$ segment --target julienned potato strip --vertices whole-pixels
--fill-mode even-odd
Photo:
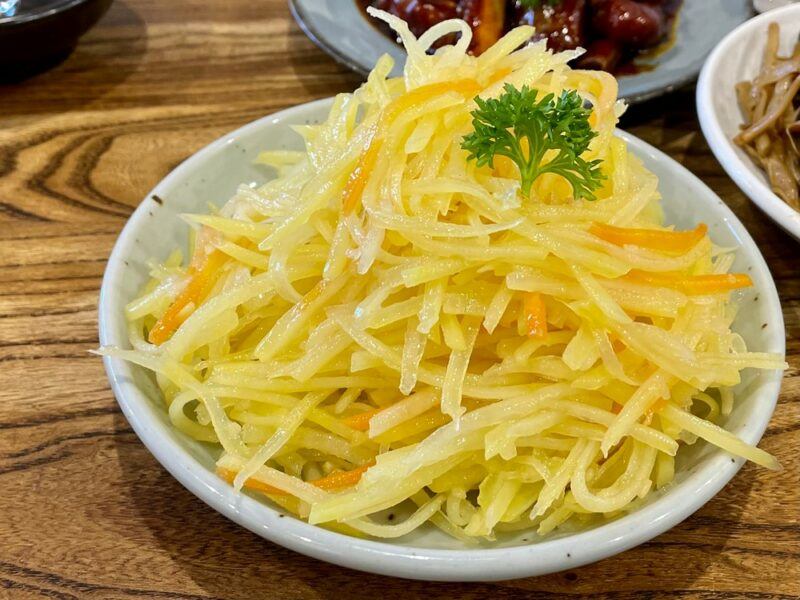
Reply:
[[[576,53],[551,54],[542,43],[528,44],[532,28],[516,28],[478,58],[467,54],[471,30],[461,21],[442,22],[417,40],[400,20],[372,10],[397,31],[409,54],[403,78],[389,79],[393,61],[384,56],[358,91],[337,96],[325,123],[295,127],[305,141],[306,152],[266,152],[258,159],[277,170],[277,177],[257,189],[245,186],[215,214],[185,216],[194,233],[188,265],[178,249],[162,264],[151,265],[151,281],[127,308],[132,350],[102,349],[155,372],[174,426],[190,437],[220,446],[219,474],[236,486],[259,491],[304,519],[356,535],[390,538],[404,535],[428,522],[460,540],[491,539],[503,531],[584,527],[634,508],[637,500],[672,482],[679,446],[702,439],[772,470],[780,466],[772,456],[737,439],[713,422],[730,413],[742,369],[784,369],[780,356],[748,352],[741,337],[729,329],[736,311],[729,295],[750,282],[745,276],[727,274],[734,256],[712,244],[703,225],[688,233],[664,227],[656,180],[613,134],[624,106],[616,101],[617,82],[607,73],[575,71],[566,64]],[[515,161],[499,154],[488,164],[469,159],[461,141],[473,131],[474,97],[499,98],[508,87],[559,99],[565,90],[579,93],[593,133],[581,160],[600,169],[588,179],[596,200],[575,199],[569,179],[554,171],[538,175],[526,196]],[[376,521],[374,513],[406,503],[405,518],[387,525]],[[459,33],[458,43],[427,53],[437,39]]]

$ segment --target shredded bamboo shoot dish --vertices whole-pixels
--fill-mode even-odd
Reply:
[[[151,268],[152,280],[127,308],[132,350],[102,349],[155,372],[173,425],[187,436],[219,447],[218,474],[233,485],[264,495],[302,519],[356,535],[393,539],[428,524],[468,543],[527,528],[545,534],[559,528],[584,527],[633,509],[641,499],[673,481],[678,448],[701,439],[772,470],[779,467],[772,455],[748,445],[715,423],[731,412],[742,369],[784,369],[782,356],[747,351],[743,339],[730,329],[735,313],[730,294],[752,284],[746,275],[729,273],[733,253],[713,245],[704,226],[678,232],[664,224],[656,179],[613,133],[621,111],[615,78],[605,72],[572,70],[567,64],[576,52],[553,53],[542,43],[529,43],[533,28],[518,27],[477,58],[467,54],[472,30],[462,21],[443,21],[416,40],[403,21],[376,10],[370,12],[393,27],[409,52],[403,78],[388,78],[393,62],[384,56],[358,91],[337,96],[324,123],[295,127],[306,143],[304,152],[266,152],[258,159],[276,170],[278,176],[258,188],[245,185],[219,211],[185,216],[194,229],[187,265],[180,250]],[[427,52],[440,38],[457,39],[456,43]]]
[[[774,22],[769,25],[761,72],[751,81],[742,81],[736,85],[736,94],[744,119],[740,133],[733,139],[766,173],[773,191],[790,206],[796,210],[800,210],[800,151],[798,145],[800,131],[800,42],[795,43],[790,55],[780,56],[780,25]]]

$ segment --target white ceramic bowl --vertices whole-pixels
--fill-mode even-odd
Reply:
[[[800,214],[783,201],[770,189],[766,175],[731,139],[739,132],[743,119],[737,101],[734,87],[740,81],[753,79],[760,72],[768,25],[772,22],[778,22],[781,27],[781,50],[784,54],[793,47],[800,33],[800,4],[795,4],[765,13],[744,23],[725,37],[710,55],[701,72],[697,87],[697,107],[701,127],[711,149],[728,174],[751,200],[770,217],[794,237],[800,240]]]
[[[153,378],[142,369],[117,359],[105,358],[106,369],[122,410],[142,441],[169,472],[199,498],[234,521],[269,540],[305,554],[337,564],[376,573],[427,580],[495,580],[543,574],[574,567],[604,558],[646,541],[677,524],[714,496],[740,468],[742,462],[703,443],[681,450],[676,484],[648,497],[647,503],[630,515],[579,534],[555,536],[539,541],[531,531],[503,539],[490,546],[469,550],[433,529],[423,529],[390,544],[352,538],[288,517],[253,496],[238,494],[214,474],[215,449],[187,438],[171,427]],[[321,100],[264,118],[221,138],[180,165],[145,198],[120,235],[106,268],[99,305],[100,340],[103,345],[128,346],[123,308],[147,279],[145,261],[151,257],[163,258],[175,247],[186,244],[187,226],[176,217],[180,212],[204,210],[207,201],[222,203],[233,194],[239,182],[264,181],[266,173],[251,162],[261,149],[300,148],[299,139],[286,125],[317,121],[327,114],[331,100]],[[684,168],[644,142],[620,132],[635,153],[660,177],[668,221],[686,230],[702,220],[709,225],[712,237],[723,246],[740,247],[734,269],[750,273],[756,288],[743,293],[741,315],[735,326],[754,350],[784,353],[784,329],[778,297],[765,262],[742,224],[714,193]],[[749,443],[758,442],[774,409],[782,376],[778,372],[749,372],[737,393],[737,405],[726,425]]]

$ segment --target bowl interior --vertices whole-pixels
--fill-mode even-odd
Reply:
[[[184,163],[156,187],[135,212],[119,240],[109,262],[100,303],[101,344],[128,347],[123,309],[147,280],[147,259],[163,259],[176,247],[186,245],[188,227],[179,217],[179,213],[205,211],[207,203],[223,204],[242,183],[262,183],[271,175],[252,161],[264,149],[303,149],[300,139],[287,125],[310,123],[325,117],[331,100],[321,100],[258,121],[222,138]],[[191,440],[171,427],[152,376],[145,370],[115,359],[107,359],[106,366],[118,399],[133,427],[157,458],[188,488],[230,517],[262,535],[314,555],[325,555],[302,545],[315,536],[328,541],[344,537],[291,519],[274,520],[277,513],[266,504],[238,496],[213,474],[216,451],[212,446]],[[708,188],[677,163],[630,135],[619,133],[648,167],[660,177],[667,222],[689,229],[701,221],[707,223],[715,243],[739,248],[734,270],[750,273],[756,288],[741,294],[741,310],[734,326],[753,350],[784,353],[783,323],[775,288],[766,266],[752,240],[727,207]],[[639,535],[642,542],[684,518],[710,498],[736,471],[741,463],[703,443],[682,449],[676,482],[666,490],[649,495],[643,507],[635,513],[593,531],[618,543],[626,535]],[[751,443],[759,440],[772,412],[779,388],[780,372],[747,372],[736,393],[736,408],[725,425]],[[391,542],[394,546],[464,550],[461,544],[430,527]],[[528,546],[542,541],[528,531],[499,539],[492,547]],[[392,548],[389,544],[350,539],[349,547],[361,549]],[[591,546],[591,532],[571,537],[580,548]],[[275,533],[276,527],[292,527],[292,540]],[[506,574],[530,574],[545,566],[522,565],[526,570]],[[642,539],[642,519],[653,531]],[[353,566],[345,557],[340,562]]]
[[[619,96],[634,102],[657,96],[695,79],[701,68],[705,58],[719,40],[752,14],[751,0],[685,0],[678,18],[676,43],[662,49],[653,57],[643,57],[638,61],[643,67],[640,73],[620,77]],[[369,17],[365,17],[354,0],[289,0],[299,23],[312,40],[341,63],[363,74],[368,73],[381,55],[388,53],[395,58],[396,64],[392,75],[401,76],[405,57],[404,51],[376,28]]]
[[[754,79],[761,70],[769,23],[778,22],[781,27],[781,55],[790,54],[800,34],[800,3],[764,14],[750,21],[726,38],[708,61],[698,92],[698,104],[701,121],[710,145],[724,167],[745,193],[783,227],[800,240],[800,213],[792,209],[771,190],[766,175],[743,150],[733,143],[732,139],[739,133],[743,118],[735,93],[735,85],[739,82]]]

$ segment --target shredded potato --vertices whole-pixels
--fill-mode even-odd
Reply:
[[[656,180],[613,133],[622,110],[611,75],[573,70],[566,64],[575,53],[552,54],[543,42],[527,44],[533,29],[516,28],[478,58],[466,54],[471,32],[462,21],[442,22],[418,40],[394,17],[372,10],[396,30],[409,52],[404,78],[386,79],[393,64],[385,56],[359,90],[337,97],[325,122],[297,128],[307,151],[263,153],[258,161],[274,168],[278,176],[259,188],[244,187],[214,215],[186,215],[195,232],[191,263],[182,268],[180,252],[152,271],[152,280],[127,308],[133,350],[102,349],[155,372],[174,427],[192,438],[220,446],[219,474],[236,487],[264,494],[309,522],[380,538],[400,537],[428,523],[459,539],[492,539],[501,532],[529,528],[545,534],[573,521],[583,526],[622,514],[642,498],[673,481],[679,446],[701,439],[770,469],[779,468],[773,456],[747,445],[713,422],[732,411],[742,369],[784,369],[782,356],[749,352],[730,328],[734,315],[731,292],[750,281],[727,274],[730,253],[713,245],[704,227],[680,234],[663,225]],[[583,158],[601,161],[603,182],[594,200],[578,200],[558,174],[536,178],[528,197],[521,195],[519,175],[510,160],[478,167],[459,144],[470,131],[474,97],[498,97],[505,84],[530,87],[544,93],[577,90],[591,110],[590,123],[596,134]],[[459,32],[458,44],[426,52],[440,37]],[[408,518],[385,522],[376,514],[389,508]]]

